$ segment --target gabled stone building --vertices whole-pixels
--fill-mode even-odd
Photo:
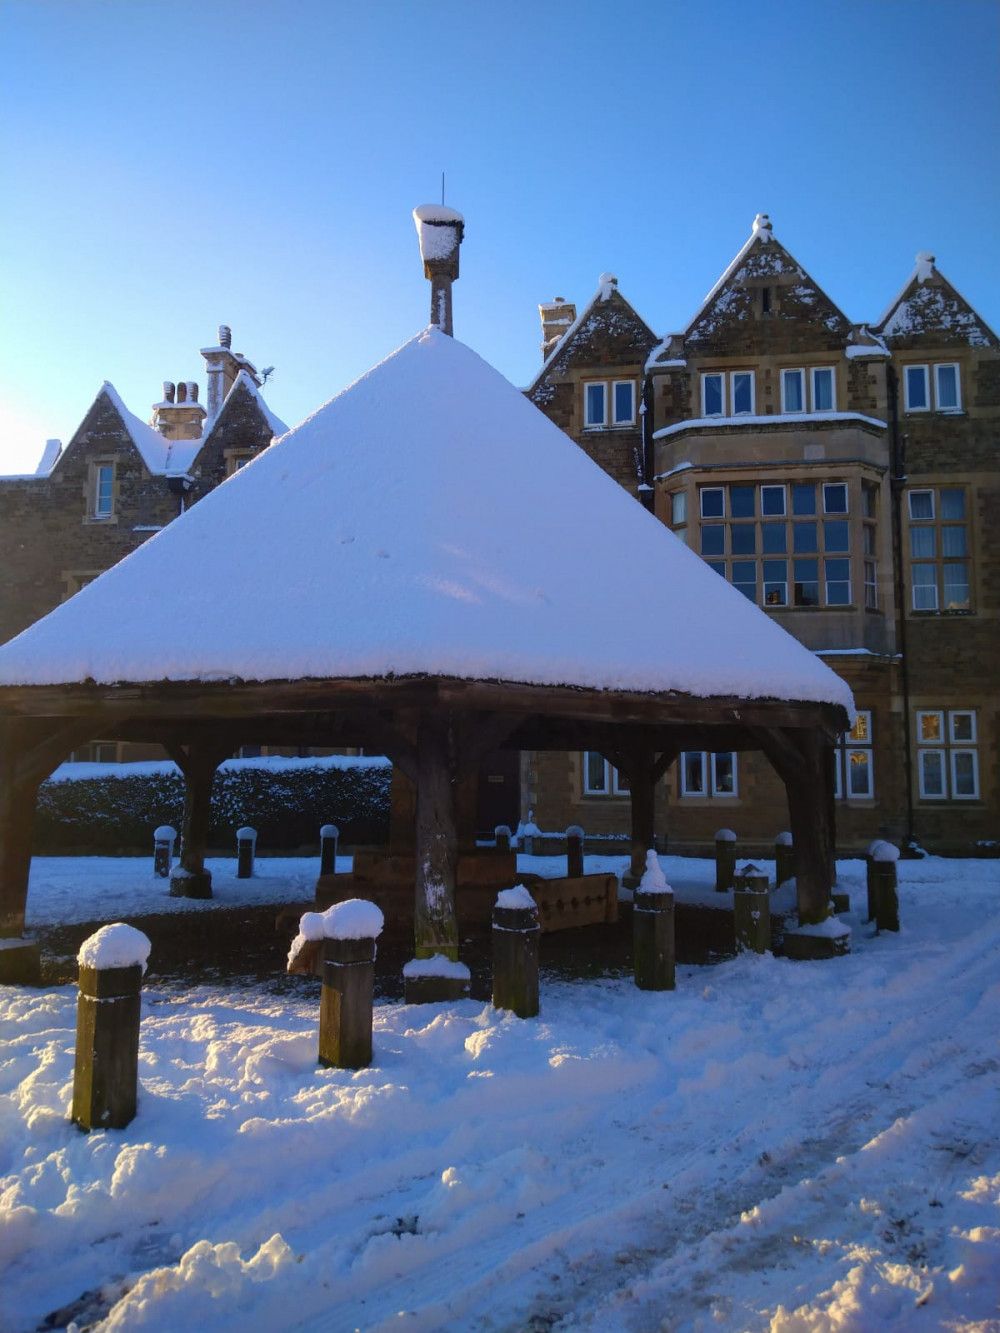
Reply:
[[[8,640],[137,548],[288,429],[263,402],[257,370],[243,355],[231,352],[231,331],[223,325],[217,346],[204,348],[208,391],[202,404],[196,382],[164,382],[162,401],[153,404],[150,424],[129,412],[111,383],[105,382],[68,444],[50,441],[36,475],[0,478],[0,643]],[[97,738],[76,752],[76,757],[103,760],[146,757],[134,747]]]
[[[854,324],[775,237],[767,215],[759,215],[748,239],[684,330],[657,340],[607,275],[581,316],[563,299],[541,306],[544,365],[527,391],[531,399],[723,577],[827,662],[851,685],[859,711],[858,723],[837,750],[838,845],[859,851],[878,834],[959,854],[1000,837],[997,662],[1000,651],[1000,347],[996,336],[924,254],[881,320]],[[668,772],[658,792],[657,825],[673,848],[705,846],[720,825],[731,826],[744,840],[766,844],[785,824],[785,800],[769,766],[756,755],[688,753]],[[549,829],[577,823],[598,834],[627,829],[628,790],[603,755],[531,756],[527,787],[536,822]]]

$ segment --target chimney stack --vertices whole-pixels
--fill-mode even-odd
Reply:
[[[452,304],[452,284],[459,276],[459,249],[464,233],[464,219],[459,212],[441,205],[421,205],[412,211],[418,235],[425,276],[431,283],[431,324],[440,327],[443,333],[453,336]]]
[[[206,387],[207,429],[213,424],[241,370],[246,370],[259,388],[260,382],[255,366],[241,353],[234,354],[231,349],[232,338],[230,326],[220,325],[218,329],[218,343],[215,347],[201,348],[201,354],[206,360]]]
[[[539,304],[538,308],[542,327],[542,345],[543,361],[548,359],[557,344],[576,320],[577,314],[575,305],[558,296],[551,303]]]

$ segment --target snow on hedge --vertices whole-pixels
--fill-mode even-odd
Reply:
[[[848,685],[649,514],[515,388],[467,347],[431,327],[414,338],[101,577],[0,649],[0,684],[190,680],[212,681],[428,675],[596,688],[833,702],[854,710]],[[603,557],[581,577],[580,523],[582,514],[598,516]]]

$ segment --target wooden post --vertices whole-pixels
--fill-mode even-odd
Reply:
[[[897,882],[897,866],[899,851],[895,846],[883,841],[877,846],[872,854],[873,874],[874,919],[876,924],[876,934],[884,930],[898,932],[900,928]]]
[[[867,924],[876,920],[875,856],[875,852],[883,845],[883,839],[875,839],[869,845],[865,856],[866,870],[867,910]]]
[[[452,751],[452,722],[450,714],[428,710],[421,715],[417,735],[416,764],[417,768],[415,833],[416,869],[414,922],[416,959],[428,959],[439,953],[452,961],[458,962],[458,928],[456,904],[458,850],[458,835],[455,793],[455,767]]]
[[[341,939],[326,938],[324,944],[319,1043],[319,1063],[325,1066],[350,1069],[364,1068],[372,1062],[373,995],[375,938]]]
[[[636,884],[641,881],[645,869],[647,851],[654,846],[655,826],[655,795],[654,756],[651,752],[629,765],[628,772],[631,812],[630,874]]]
[[[320,876],[336,874],[336,863],[339,834],[339,828],[333,824],[324,824],[320,830],[320,841],[321,859]]]
[[[179,864],[171,871],[170,896],[196,898],[211,898],[211,874],[204,865],[211,808],[211,793],[216,770],[230,750],[202,743],[193,743],[187,747],[167,746],[168,752],[181,769],[185,779],[185,801]]]
[[[177,836],[176,831],[172,826],[163,825],[157,827],[154,832],[154,876],[161,878],[169,878],[173,857],[173,847]]]
[[[675,989],[675,952],[674,897],[671,888],[645,888],[641,886],[635,890],[633,904],[633,951],[635,984],[639,989],[655,991]]]
[[[526,888],[518,886],[498,895],[492,919],[493,977],[492,1002],[495,1008],[511,1010],[519,1018],[535,1017],[539,1011],[539,941],[541,932],[537,907]]]
[[[509,853],[510,849],[512,833],[510,827],[506,825],[498,825],[494,831],[495,835],[496,849],[498,852]]]
[[[715,838],[716,882],[715,887],[717,892],[724,892],[733,888],[735,871],[737,838],[735,833],[726,827],[716,831]]]
[[[257,835],[256,830],[248,826],[243,826],[237,832],[237,878],[245,879],[253,877],[254,869],[255,846]]]
[[[797,911],[800,924],[817,924],[826,919],[835,875],[833,808],[834,751],[832,741],[817,731],[803,731],[794,738],[803,762],[797,771],[781,774],[785,783],[793,841],[796,853]]]
[[[751,951],[760,954],[766,953],[770,947],[770,904],[767,875],[752,864],[748,864],[735,876],[734,893],[734,927],[737,952]]]
[[[566,830],[567,864],[567,878],[581,878],[584,873],[584,831],[579,825],[571,825]]]
[[[779,887],[788,880],[795,876],[795,870],[794,847],[791,833],[786,831],[777,835],[774,846],[776,871],[775,876],[775,888]]]
[[[119,923],[103,928],[81,945],[74,1082],[71,1118],[82,1130],[125,1128],[135,1116],[137,1107],[140,989],[150,942],[141,932]]]

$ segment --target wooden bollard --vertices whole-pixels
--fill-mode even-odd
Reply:
[[[319,1063],[323,1066],[350,1069],[364,1068],[371,1063],[375,942],[383,928],[384,918],[378,906],[365,900],[354,899],[336,904],[323,913],[324,945],[319,1041]]]
[[[254,859],[257,834],[256,830],[246,825],[237,830],[238,863],[237,868],[237,878],[243,879],[252,877],[254,872]]]
[[[519,885],[498,894],[492,916],[493,981],[492,1002],[495,1008],[510,1010],[519,1018],[535,1017],[539,1011],[539,940],[541,932],[537,905],[526,888]]]
[[[654,850],[647,853],[647,868],[633,897],[633,962],[635,983],[638,989],[654,991],[675,989],[675,955],[674,896],[672,888],[667,884]]]
[[[766,953],[770,946],[770,903],[767,874],[751,863],[745,866],[736,874],[734,886],[734,925],[736,948],[738,952]]]
[[[870,844],[865,855],[866,871],[867,905],[867,916],[866,920],[869,924],[874,921],[876,916],[875,905],[875,852],[885,844],[883,839],[875,839]]]
[[[506,825],[497,825],[494,831],[496,849],[500,852],[509,853],[511,846],[511,841],[512,833],[510,827]]]
[[[877,934],[883,930],[897,932],[900,930],[897,879],[897,864],[899,856],[899,849],[884,840],[872,853],[874,889],[874,917]]]
[[[154,830],[154,876],[162,878],[169,878],[173,857],[173,848],[177,835],[176,830],[168,825],[161,825]]]
[[[83,942],[78,955],[79,987],[73,1096],[71,1118],[82,1130],[124,1128],[133,1120],[137,1108],[140,989],[150,949],[149,939],[141,932],[121,922],[105,926]]]
[[[775,888],[779,887],[784,883],[795,876],[795,858],[792,834],[788,831],[779,833],[775,839],[774,847],[775,857]]]
[[[579,825],[571,825],[566,830],[567,864],[567,878],[581,878],[584,873],[584,831]]]
[[[733,889],[736,858],[736,834],[731,830],[724,828],[718,830],[715,835],[716,885],[716,891],[722,892]]]
[[[321,857],[320,876],[336,874],[336,862],[339,834],[339,828],[333,824],[324,824],[320,830],[320,845]]]

